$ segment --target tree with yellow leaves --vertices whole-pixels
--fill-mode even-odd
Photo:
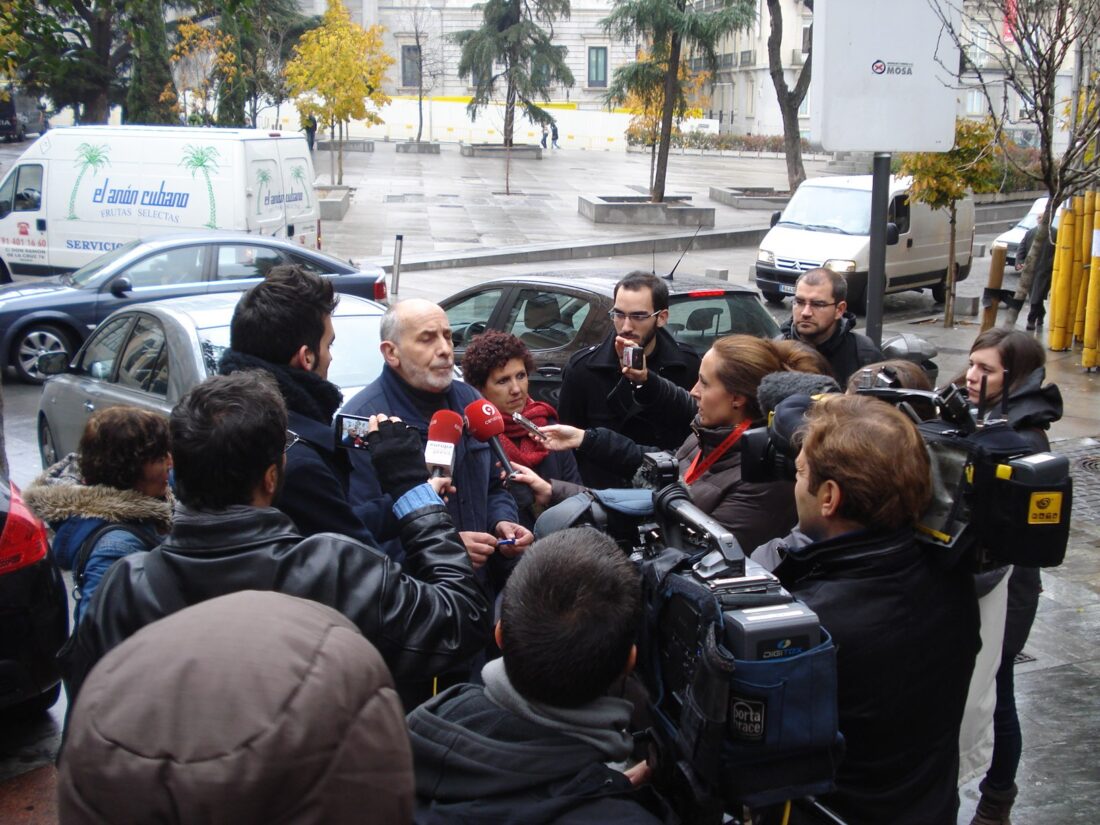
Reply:
[[[387,69],[395,60],[385,52],[382,36],[384,29],[377,25],[364,29],[351,21],[348,11],[339,0],[328,0],[328,7],[321,26],[303,34],[285,71],[290,94],[298,98],[298,108],[303,116],[311,114],[334,131],[337,124],[344,126],[352,119],[363,120],[370,124],[384,123],[377,111],[391,101],[382,89]],[[339,145],[340,182],[342,183],[343,139]],[[332,181],[336,183],[336,164],[334,159],[330,166]],[[369,100],[373,108],[366,107]]]
[[[236,61],[236,44],[234,39],[226,33],[188,18],[181,18],[177,30],[179,39],[168,59],[176,76],[176,87],[181,98],[180,104],[188,121],[197,125],[209,125],[213,123],[220,90],[224,83],[232,82],[239,70]]]
[[[934,300],[945,302],[944,327],[951,328],[954,323],[955,284],[957,279],[956,242],[956,218],[957,202],[965,197],[968,191],[981,192],[997,191],[997,184],[995,127],[991,117],[978,121],[957,117],[954,147],[948,152],[907,153],[900,156],[900,174],[912,176],[911,197],[930,206],[933,210],[946,209],[949,215],[948,267],[943,283],[932,290]]]
[[[667,62],[654,59],[645,50],[638,50],[636,61],[617,70],[611,87],[605,96],[609,104],[620,104],[632,116],[627,129],[627,138],[651,148],[650,189],[654,183],[657,149],[660,139],[665,96],[665,84],[667,73]],[[710,101],[704,90],[712,75],[706,70],[694,71],[686,58],[680,61],[680,93],[674,108],[673,134],[678,134],[683,119],[700,117]]]

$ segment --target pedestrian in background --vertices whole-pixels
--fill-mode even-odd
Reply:
[[[309,151],[312,152],[314,147],[317,124],[316,118],[311,114],[306,116],[303,122],[303,128],[307,141]]]
[[[549,134],[549,130],[546,124],[543,124],[541,128],[541,147],[545,150],[547,147],[547,142]]]
[[[551,140],[553,149],[561,149],[558,143],[559,135],[558,127],[556,121],[552,121],[551,126]]]

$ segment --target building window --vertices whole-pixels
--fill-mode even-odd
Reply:
[[[607,88],[607,47],[588,47],[588,87],[594,87]]]
[[[982,91],[975,89],[971,89],[967,95],[967,114],[972,115],[980,115],[986,113],[986,101]]]
[[[419,47],[415,45],[405,45],[401,47],[401,66],[402,86],[409,87],[418,87],[420,78],[419,55]]]
[[[808,91],[803,97],[798,109],[798,116],[802,118],[809,116],[809,95]]]
[[[802,41],[801,50],[804,55],[809,53],[811,51],[812,43],[812,28],[810,24],[804,24],[802,31]]]

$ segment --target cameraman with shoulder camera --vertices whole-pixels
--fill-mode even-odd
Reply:
[[[791,539],[781,550],[784,559],[774,571],[789,591],[815,611],[837,645],[839,723],[847,748],[836,777],[837,791],[823,800],[850,824],[954,825],[957,812],[958,734],[970,677],[979,643],[977,607],[972,578],[964,569],[943,570],[916,540],[915,525],[931,499],[930,461],[917,427],[899,411],[870,397],[830,395],[816,402],[806,414],[795,489],[799,531],[809,542]]]

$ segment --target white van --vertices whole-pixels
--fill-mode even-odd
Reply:
[[[317,248],[319,209],[313,186],[314,170],[304,137],[298,133],[259,130],[139,126],[84,126],[52,129],[37,139],[12,167],[0,185],[0,282],[9,282],[11,275],[52,275],[73,270],[133,239],[179,230],[214,229],[237,230],[286,239]]]
[[[796,278],[809,269],[824,267],[844,273],[849,286],[848,307],[861,315],[866,311],[869,259],[872,176],[815,178],[802,182],[783,211],[773,214],[771,229],[761,242],[755,267],[756,285],[770,303],[781,303],[784,296],[794,294]],[[888,214],[886,265],[886,293],[929,287],[936,302],[945,300],[949,237],[949,211],[932,209],[924,203],[909,200],[910,177],[891,177]],[[957,203],[956,252],[959,282],[969,276],[974,234],[974,202],[970,195]]]

